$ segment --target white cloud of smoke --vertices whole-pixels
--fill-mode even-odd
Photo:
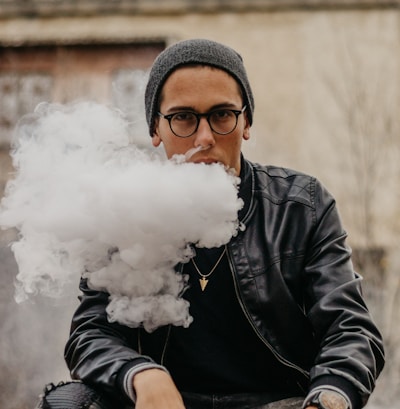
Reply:
[[[191,321],[187,303],[180,296],[185,287],[185,278],[174,270],[175,264],[187,261],[193,254],[191,243],[201,247],[217,247],[227,242],[238,230],[237,212],[243,204],[237,195],[238,179],[217,164],[209,165],[188,163],[181,157],[171,162],[152,151],[138,147],[131,140],[129,126],[120,113],[98,104],[83,102],[66,106],[41,104],[33,114],[24,118],[17,129],[13,159],[16,172],[14,179],[9,182],[0,210],[0,225],[4,228],[18,228],[19,238],[12,246],[18,266],[16,298],[19,303],[34,293],[59,298],[67,284],[84,273],[91,288],[109,292],[111,296],[108,308],[109,319],[134,327],[142,325],[149,331],[167,323],[188,326]]]

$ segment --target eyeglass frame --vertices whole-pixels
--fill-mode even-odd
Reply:
[[[171,132],[176,136],[180,138],[187,138],[193,135],[197,132],[200,122],[201,117],[205,117],[206,118],[211,130],[219,135],[227,135],[231,133],[236,129],[239,115],[243,114],[248,106],[244,105],[240,110],[230,109],[221,108],[212,110],[204,113],[199,113],[191,111],[181,111],[170,114],[165,115],[158,111],[158,115],[168,121]],[[172,128],[171,122],[172,118],[176,115],[182,114],[183,113],[188,113],[193,114],[196,118],[197,122],[196,126],[194,130],[191,134],[184,136],[179,135],[175,133],[175,132]],[[235,125],[231,131],[225,133],[221,133],[213,129],[213,127],[210,121],[210,118],[212,114],[219,111],[227,111],[231,112],[235,115],[236,119]]]

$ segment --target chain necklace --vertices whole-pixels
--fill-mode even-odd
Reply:
[[[219,264],[223,257],[226,252],[226,245],[220,256],[215,264],[208,274],[204,274],[200,271],[193,258],[191,260],[197,272],[201,277],[199,280],[200,286],[202,291],[204,291],[207,285],[209,280],[208,279],[215,270]]]

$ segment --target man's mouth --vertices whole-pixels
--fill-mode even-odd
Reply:
[[[200,146],[193,148],[189,149],[185,154],[185,160],[188,161],[197,153],[201,151],[203,151],[208,149],[212,146],[210,145],[206,145],[208,146]]]

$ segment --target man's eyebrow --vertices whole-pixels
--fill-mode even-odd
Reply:
[[[212,106],[206,111],[204,112],[208,112],[220,109],[242,109],[240,108],[242,107],[238,108],[236,104],[228,102],[223,102],[225,103],[220,103]],[[189,106],[179,105],[177,106],[173,106],[166,110],[166,113],[169,113],[187,111],[194,112],[198,113],[198,112],[193,106]]]

